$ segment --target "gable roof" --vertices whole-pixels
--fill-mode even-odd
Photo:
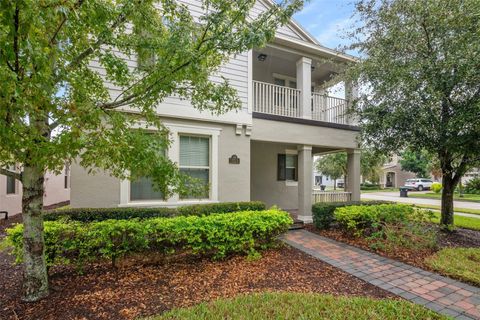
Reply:
[[[320,45],[317,39],[298,23],[295,19],[291,18],[288,24],[280,28],[277,32],[280,34],[299,40],[305,41],[316,45]],[[273,0],[259,0],[256,2],[268,8],[276,4]]]

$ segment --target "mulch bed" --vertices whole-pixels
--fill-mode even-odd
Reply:
[[[334,227],[328,230],[320,230],[315,228],[313,224],[308,224],[305,228],[309,231],[326,237],[358,247],[365,250],[373,252],[386,257],[398,260],[403,262],[426,270],[433,271],[424,261],[438,250],[415,250],[403,248],[397,248],[393,251],[388,251],[376,250],[371,248],[368,241],[363,238],[354,236],[343,231],[342,229]],[[479,231],[457,228],[455,232],[447,234],[447,233],[440,232],[438,242],[439,249],[447,247],[480,247],[480,233]]]
[[[13,261],[12,257],[0,251],[0,319],[129,319],[161,313],[172,308],[188,306],[222,297],[231,297],[241,293],[265,291],[315,292],[339,295],[358,295],[376,298],[395,298],[395,296],[379,288],[362,281],[293,248],[285,246],[278,249],[265,252],[260,260],[249,261],[244,257],[237,256],[226,260],[216,262],[206,259],[186,259],[153,264],[132,264],[126,263],[120,268],[114,269],[108,264],[102,264],[89,267],[83,275],[76,273],[74,269],[65,267],[52,270],[50,279],[52,291],[48,298],[36,303],[24,303],[20,301],[21,279],[21,266],[12,266]],[[4,228],[0,225],[0,235]]]

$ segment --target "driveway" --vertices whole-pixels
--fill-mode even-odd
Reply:
[[[399,192],[375,192],[373,193],[365,193],[361,195],[361,199],[391,201],[400,203],[413,204],[431,205],[440,206],[442,201],[434,199],[408,198],[402,198],[399,196]],[[480,203],[461,201],[454,201],[454,208],[476,209],[480,211]],[[480,215],[469,214],[465,213],[454,213],[458,215],[471,217],[480,218]]]

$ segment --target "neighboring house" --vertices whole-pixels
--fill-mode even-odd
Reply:
[[[68,204],[70,200],[70,170],[68,165],[64,169],[62,174],[56,175],[50,172],[45,175],[45,190],[43,204],[45,208],[53,207],[64,204]],[[0,174],[0,211],[8,211],[9,216],[17,214],[22,212],[22,187],[21,182],[12,178]]]
[[[348,186],[349,198],[360,200],[360,153],[357,140],[359,129],[351,118],[344,115],[347,105],[356,97],[357,89],[351,82],[345,84],[345,99],[325,96],[326,89],[322,86],[336,74],[338,65],[328,61],[342,63],[354,61],[352,57],[322,46],[293,19],[288,25],[279,29],[275,39],[264,48],[252,50],[232,57],[212,79],[222,76],[230,80],[230,84],[237,89],[242,105],[242,109],[217,116],[194,109],[189,102],[173,97],[165,99],[157,108],[158,115],[171,133],[172,143],[167,155],[186,173],[205,180],[210,186],[209,194],[202,199],[180,198],[177,194],[167,199],[152,189],[151,182],[147,178],[132,182],[114,178],[106,172],[90,175],[78,165],[72,164],[71,207],[106,207],[167,206],[224,201],[240,201],[257,200],[289,210],[298,210],[299,219],[311,220],[313,178],[313,156],[342,150],[348,153]],[[274,3],[270,1],[258,0],[253,13],[261,12]],[[200,15],[201,6],[194,0],[184,1],[189,9]],[[111,87],[112,98],[116,96],[118,88]],[[137,66],[137,61],[132,60],[128,63],[133,67]],[[102,71],[98,65],[93,64],[92,68]]]
[[[465,184],[467,183],[474,178],[480,177],[480,168],[474,168],[465,173],[465,174],[462,178],[462,183]]]
[[[380,188],[387,188],[391,187],[396,188],[404,186],[407,179],[415,178],[416,174],[408,171],[403,171],[401,167],[400,160],[400,156],[394,154],[390,159],[388,163],[384,164],[380,176]]]

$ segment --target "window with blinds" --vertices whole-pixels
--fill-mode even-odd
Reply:
[[[16,179],[12,177],[8,176],[6,178],[6,194],[16,194]],[[16,170],[15,166],[11,166],[7,169],[11,171],[16,171]]]
[[[277,169],[277,180],[282,181],[298,181],[298,156],[291,154],[278,154]]]
[[[208,188],[210,181],[210,138],[207,137],[180,135],[180,152],[179,167],[181,172],[193,178],[199,179]],[[181,195],[181,199],[188,199],[199,198],[188,194]],[[203,198],[209,198],[208,190],[206,187],[204,194],[199,197]]]

